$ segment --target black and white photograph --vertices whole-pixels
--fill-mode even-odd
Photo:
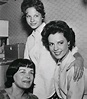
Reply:
[[[0,99],[87,99],[87,0],[0,0]]]

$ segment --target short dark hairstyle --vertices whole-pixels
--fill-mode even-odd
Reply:
[[[14,82],[14,77],[13,79],[14,74],[18,71],[19,67],[23,67],[32,68],[34,71],[34,75],[33,75],[35,78],[35,64],[31,61],[27,59],[17,59],[13,61],[9,66],[6,73],[7,82],[6,80],[5,85],[7,88],[11,87],[13,82]]]
[[[57,20],[53,20],[55,21],[51,21],[47,24],[46,25],[43,30],[41,34],[42,36],[42,41],[44,46],[49,50],[49,45],[48,38],[50,34],[54,34],[58,32],[59,33],[63,33],[64,37],[66,38],[67,42],[70,42],[69,50],[72,50],[73,47],[75,47],[75,34],[73,30],[71,30],[73,29],[69,27],[66,22],[59,20],[60,21]]]
[[[21,10],[24,14],[25,17],[26,13],[26,9],[32,7],[33,7],[40,13],[41,13],[43,20],[44,22],[45,16],[45,12],[43,2],[42,4],[41,0],[23,0],[22,4],[21,5]]]

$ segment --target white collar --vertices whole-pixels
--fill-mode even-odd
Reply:
[[[65,58],[64,57],[64,61],[63,59],[62,62],[60,64],[61,71],[64,70],[65,67],[67,71],[67,69],[70,65],[75,59],[75,57],[73,56],[71,51],[69,51],[69,52]],[[70,68],[69,67],[69,69],[70,69]]]
[[[38,35],[41,35],[41,33],[43,29],[46,24],[44,21],[37,29],[33,31],[32,35],[35,35],[38,31]]]

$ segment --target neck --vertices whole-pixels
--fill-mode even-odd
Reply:
[[[16,99],[22,99],[22,98],[24,94],[24,90],[18,87],[13,83],[11,88],[9,88],[8,93],[10,97],[14,97]]]

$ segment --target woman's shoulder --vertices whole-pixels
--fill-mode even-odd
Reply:
[[[37,99],[39,98],[35,95],[31,93],[28,93],[29,97],[29,99]]]
[[[0,90],[0,99],[10,99],[8,96],[7,92],[3,89],[4,90]]]

